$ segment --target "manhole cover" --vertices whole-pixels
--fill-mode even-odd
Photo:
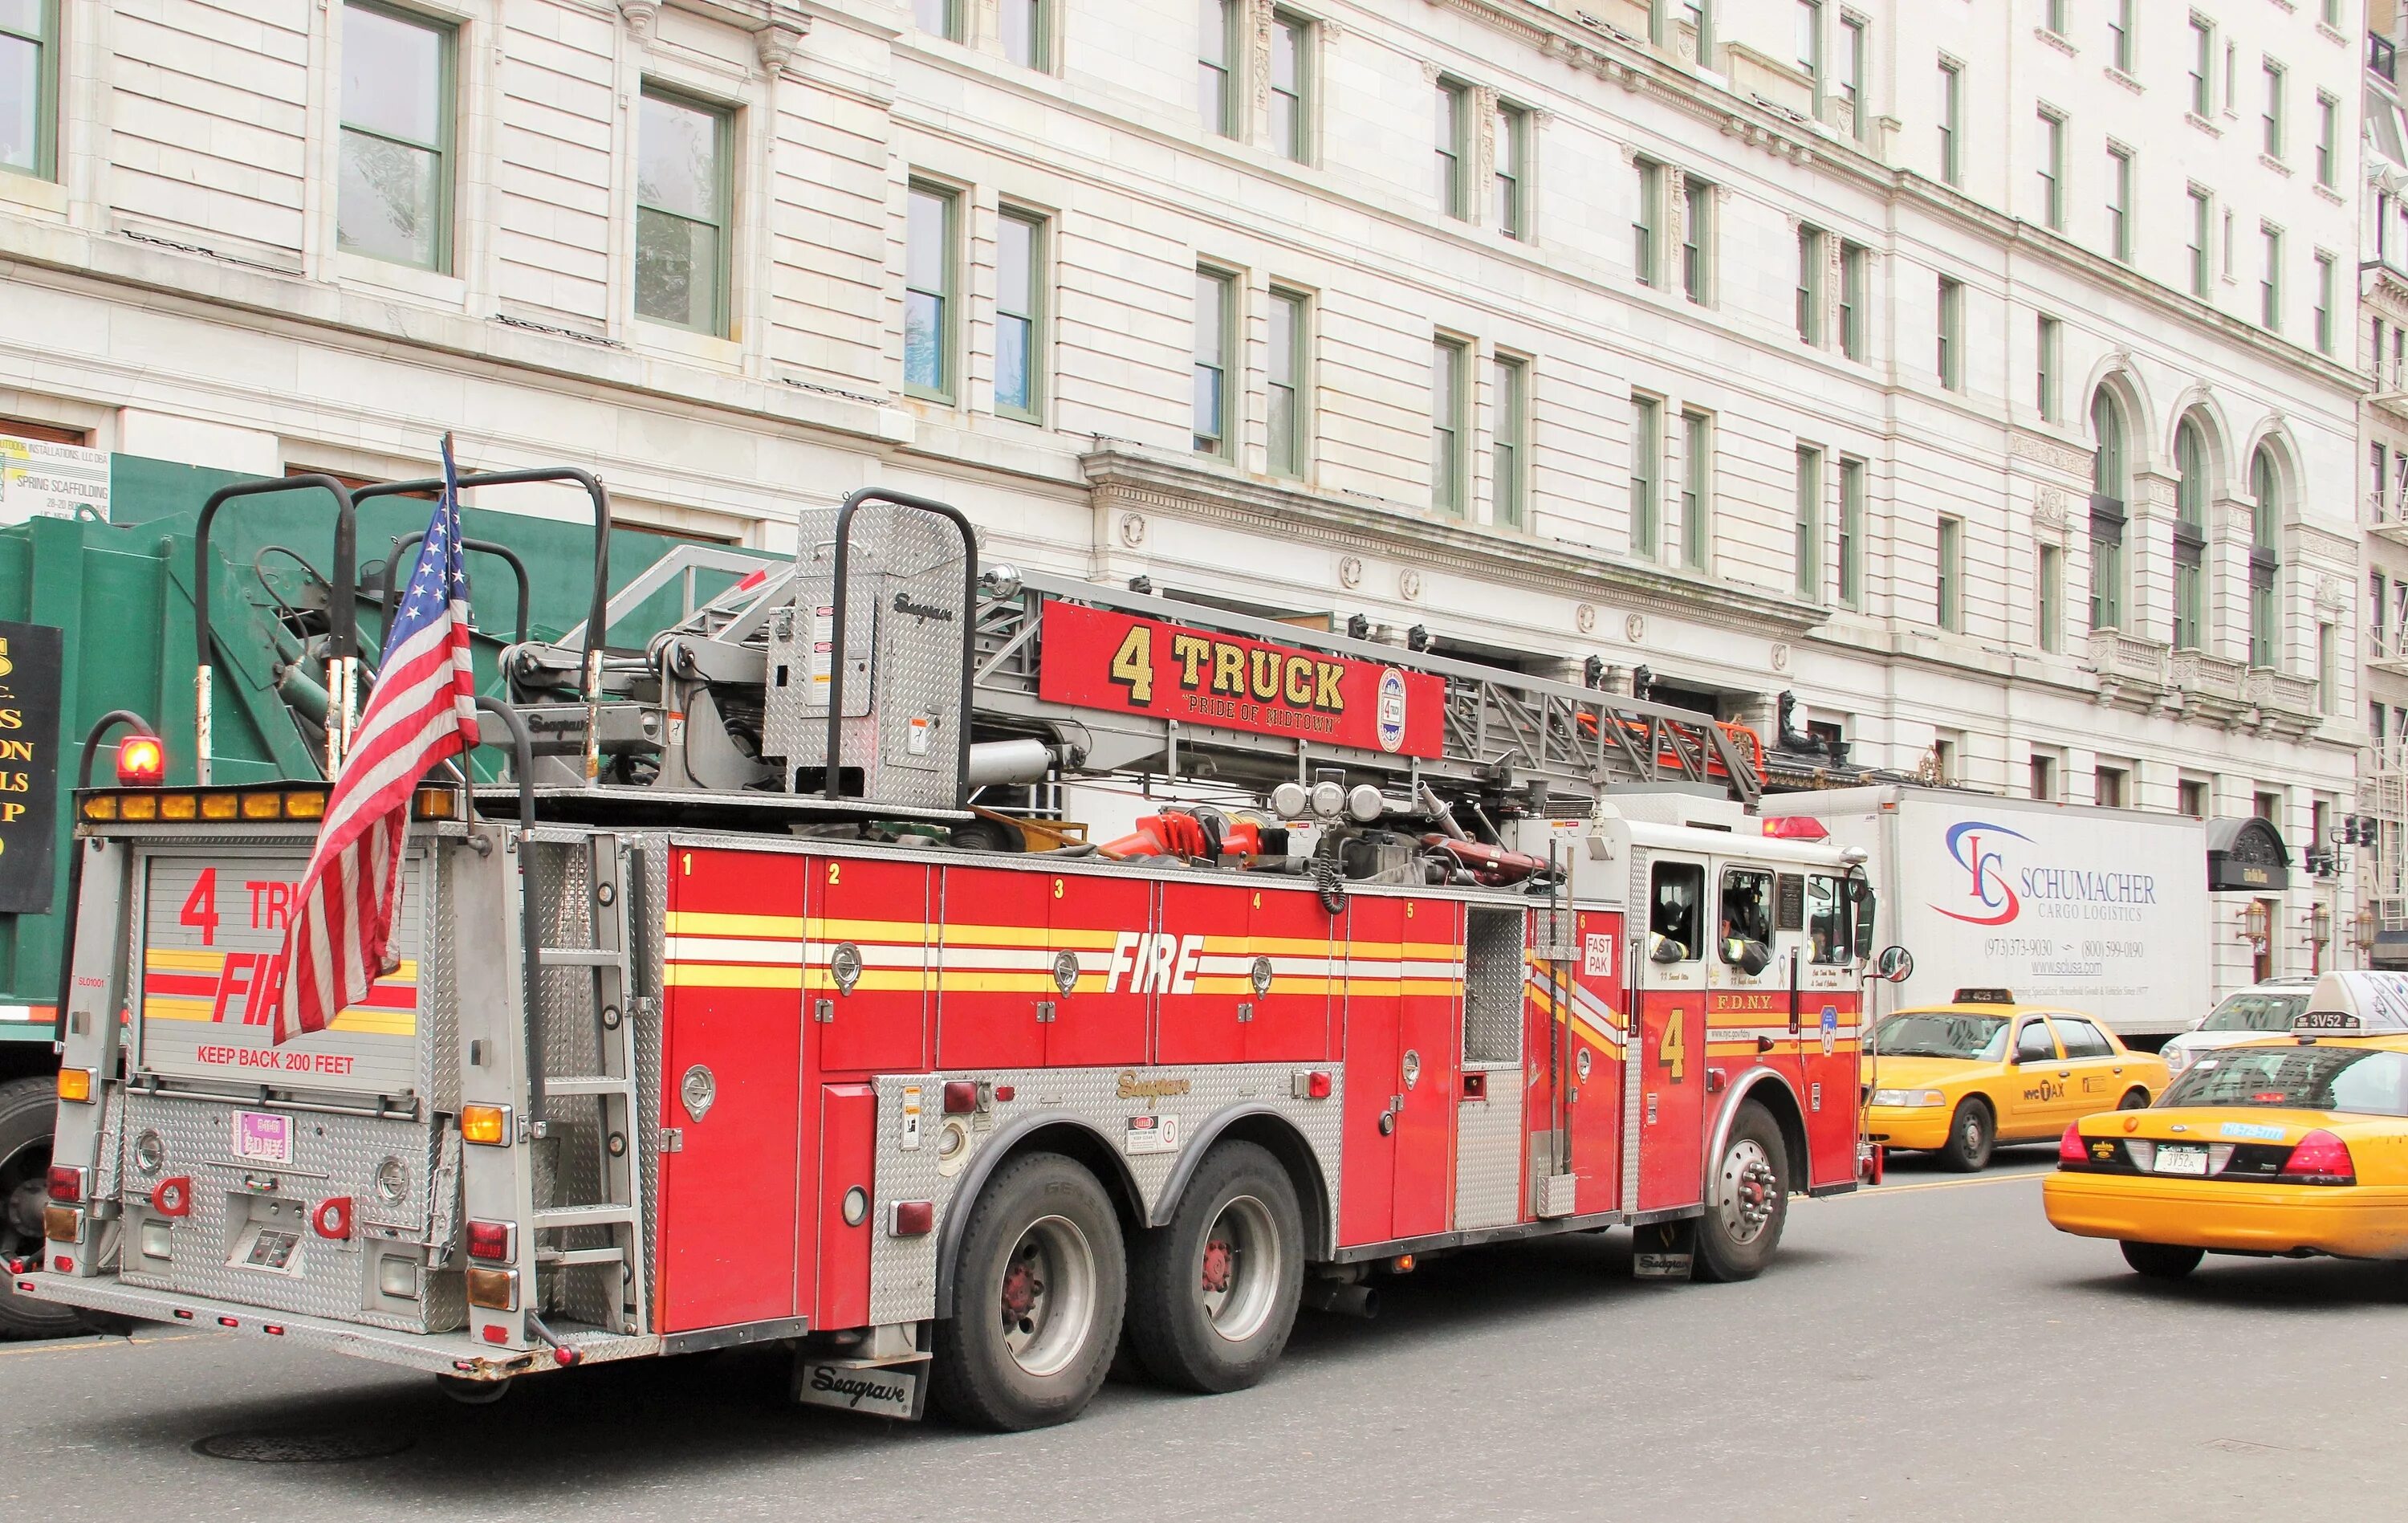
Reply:
[[[414,1435],[385,1431],[358,1430],[312,1432],[238,1432],[209,1436],[195,1443],[193,1449],[199,1454],[225,1459],[264,1463],[317,1463],[352,1461],[387,1457],[407,1450],[414,1444]]]

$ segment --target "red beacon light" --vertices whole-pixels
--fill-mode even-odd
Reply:
[[[121,787],[156,787],[163,783],[165,776],[165,755],[163,744],[155,736],[136,736],[128,739],[119,748],[116,764],[117,777]]]
[[[1778,816],[1762,821],[1762,835],[1768,838],[1801,841],[1820,841],[1828,839],[1828,830],[1821,821],[1811,816]]]

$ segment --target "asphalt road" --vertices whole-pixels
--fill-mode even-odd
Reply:
[[[1041,1517],[1153,1520],[1266,1516],[1682,1518],[2333,1518],[2398,1516],[2408,1477],[2399,1415],[2408,1390],[2408,1267],[2215,1259],[2183,1286],[2143,1284],[2109,1245],[2059,1237],[2040,1216],[2038,1177],[2049,1157],[2025,1150],[1972,1179],[1904,1164],[1880,1190],[1796,1207],[1777,1266],[1745,1286],[1641,1285],[1629,1280],[1627,1233],[1466,1253],[1386,1284],[1377,1323],[1307,1315],[1274,1378],[1249,1393],[1200,1399],[1112,1385],[1076,1425],[1008,1438],[783,1406],[783,1361],[752,1351],[541,1377],[488,1409],[454,1407],[423,1376],[194,1331],[0,1348],[0,1494],[17,1516],[216,1519],[571,1519]],[[217,1434],[368,1431],[408,1446],[388,1458],[270,1465],[208,1457],[194,1444]]]

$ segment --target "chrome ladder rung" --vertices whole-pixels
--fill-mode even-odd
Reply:
[[[624,954],[616,950],[589,948],[559,947],[544,947],[538,950],[538,965],[548,968],[583,967],[588,968],[617,968],[623,963]]]
[[[632,1205],[613,1204],[587,1204],[537,1209],[534,1214],[534,1226],[537,1230],[636,1224],[638,1215]]]
[[[564,1249],[538,1248],[537,1257],[538,1264],[547,1267],[565,1268],[602,1264],[618,1265],[625,1263],[625,1257],[620,1249],[614,1248]]]
[[[628,1078],[607,1075],[572,1075],[568,1076],[547,1076],[544,1082],[547,1097],[633,1096],[633,1082]]]

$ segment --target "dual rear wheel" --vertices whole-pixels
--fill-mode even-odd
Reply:
[[[948,1415],[969,1426],[1009,1430],[1055,1424],[1078,1415],[1103,1383],[1124,1331],[1142,1372],[1166,1385],[1204,1392],[1232,1391],[1262,1379],[1284,1347],[1299,1299],[1304,1251],[1299,1207],[1286,1172],[1268,1152],[1249,1142],[1226,1142],[1210,1153],[1183,1191],[1173,1220],[1127,1243],[1111,1199],[1089,1170],[1061,1154],[1033,1153],[1006,1163],[982,1189],[965,1227],[955,1264],[953,1315],[936,1324],[931,1393]]]

